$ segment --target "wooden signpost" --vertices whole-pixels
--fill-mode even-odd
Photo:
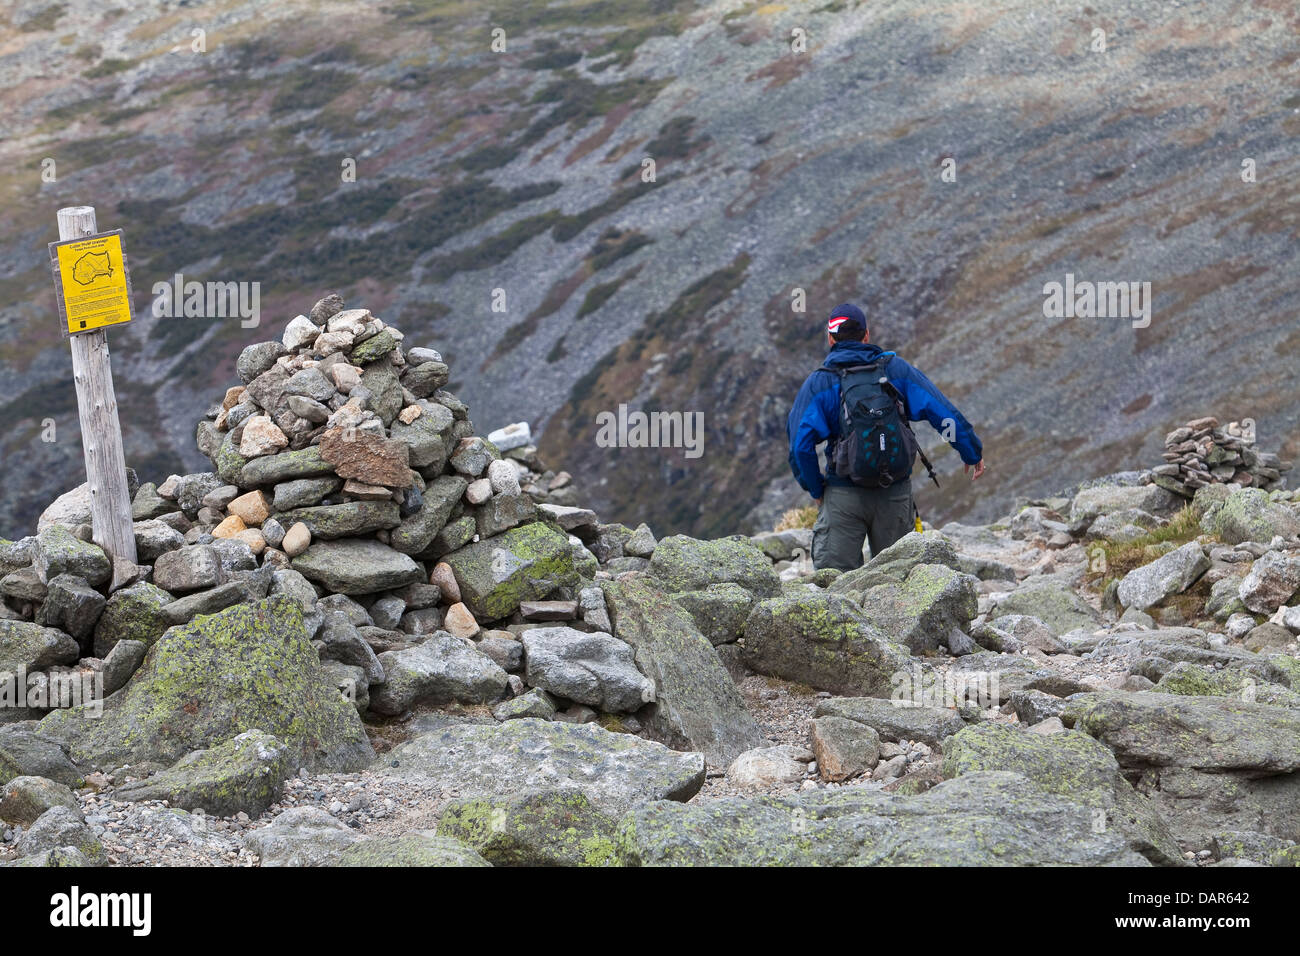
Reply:
[[[137,556],[122,439],[105,328],[131,321],[130,287],[120,231],[97,234],[95,209],[91,206],[61,208],[57,213],[60,242],[49,244],[62,329],[70,341],[86,472],[90,495],[94,542],[115,561],[114,586],[118,584],[120,562],[136,563]]]

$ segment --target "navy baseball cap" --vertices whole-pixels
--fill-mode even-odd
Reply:
[[[832,311],[827,326],[828,332],[833,334],[849,332],[865,333],[867,329],[867,324],[865,316],[861,309],[852,303],[844,303]]]

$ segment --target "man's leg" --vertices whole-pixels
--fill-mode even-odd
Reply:
[[[824,488],[822,503],[813,530],[812,558],[815,569],[835,568],[845,572],[863,565],[862,548],[868,532],[868,526],[862,507],[861,488],[829,485]]]
[[[868,537],[872,556],[877,555],[914,529],[914,509],[911,482],[908,480],[883,489],[869,489],[867,507]]]

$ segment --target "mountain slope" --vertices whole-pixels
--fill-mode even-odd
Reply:
[[[151,318],[150,287],[172,278],[260,283],[263,321],[278,324],[303,307],[303,289],[339,290],[448,354],[481,431],[524,417],[542,428],[545,457],[580,475],[603,516],[648,519],[657,531],[729,532],[800,500],[785,464],[784,416],[800,380],[820,361],[824,312],[842,299],[859,300],[873,318],[873,338],[925,370],[978,427],[992,470],[976,489],[963,486],[952,452],[933,455],[945,485],[919,494],[926,518],[993,517],[1016,495],[1055,490],[1070,474],[1098,474],[1157,457],[1162,430],[1197,414],[1258,418],[1262,448],[1299,452],[1297,174],[1299,11],[1281,0],[1135,8],[1110,0],[1085,7],[1019,2],[747,3],[518,2],[495,8],[465,2],[132,4],[128,12],[80,1],[17,6],[0,41],[0,217],[0,415],[0,452],[13,462],[0,493],[0,522],[14,533],[28,529],[52,489],[82,480],[67,348],[58,337],[45,253],[57,206],[88,201],[99,208],[101,228],[125,228],[141,318],[110,336],[129,461],[148,478],[202,466],[188,427],[245,344],[265,337],[233,320]],[[619,406],[705,413],[704,453],[598,446],[596,416]],[[1043,286],[1070,273],[1082,280],[1152,282],[1152,320],[1044,318]],[[41,183],[42,159],[56,160],[59,181]],[[194,28],[205,30],[206,53],[190,52]],[[793,29],[807,36],[807,53],[790,52]],[[58,441],[40,441],[45,419],[55,419]],[[356,160],[356,182],[340,180],[344,159]],[[493,27],[505,30],[506,51],[491,50]],[[1106,53],[1091,50],[1095,28],[1106,31]],[[1241,181],[1244,159],[1255,160],[1256,182]],[[807,311],[792,311],[793,290],[804,289]],[[945,158],[956,160],[956,182],[942,180]],[[643,181],[643,159],[655,160],[655,182]]]

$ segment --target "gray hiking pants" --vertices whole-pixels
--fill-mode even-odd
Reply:
[[[812,558],[815,569],[832,568],[847,571],[863,566],[863,540],[869,541],[871,555],[876,555],[914,529],[914,517],[911,481],[907,480],[883,489],[833,485],[825,485],[821,507],[813,527]]]

